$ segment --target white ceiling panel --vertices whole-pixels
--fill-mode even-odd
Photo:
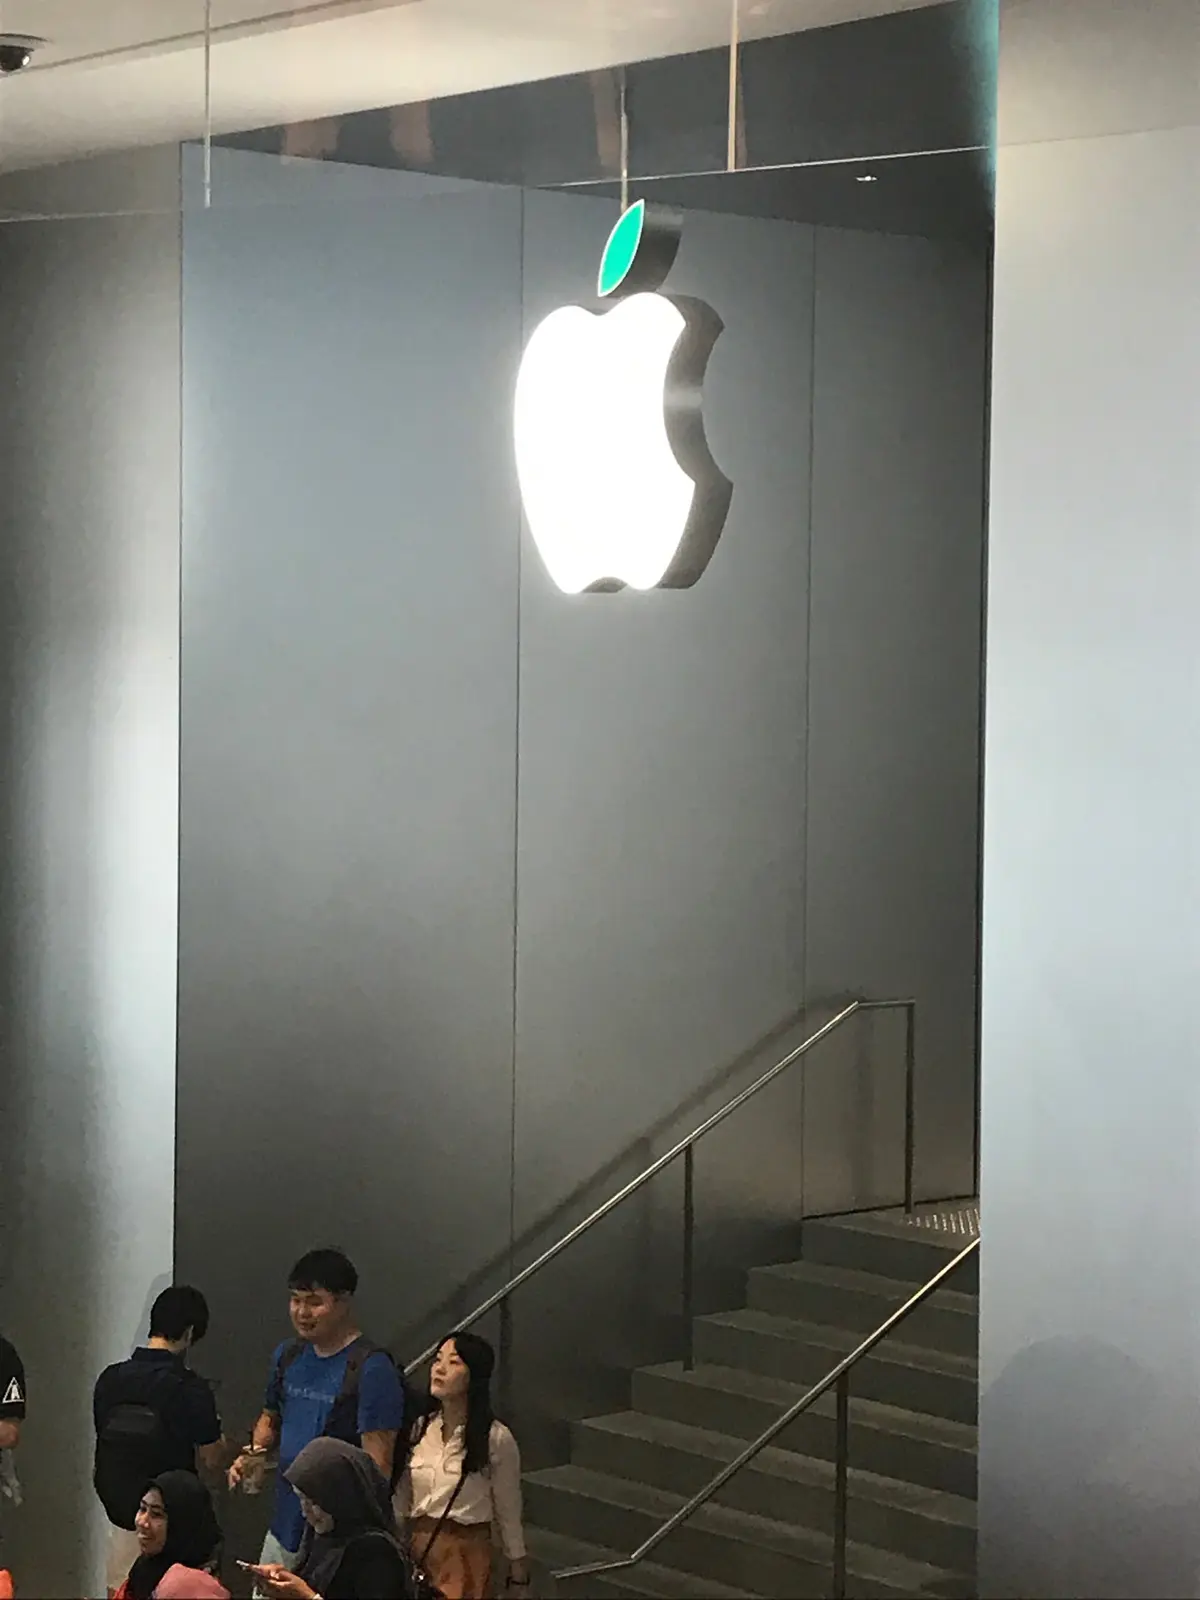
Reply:
[[[717,46],[729,40],[732,0],[288,0],[212,0],[211,109],[214,132],[223,133],[512,84]],[[110,150],[198,137],[206,124],[204,0],[0,0],[0,31],[32,33],[51,41],[29,70],[0,82],[0,171]],[[937,0],[741,0],[741,29],[745,38],[765,37],[932,4]]]

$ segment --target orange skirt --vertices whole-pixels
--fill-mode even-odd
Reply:
[[[426,1547],[437,1526],[437,1519],[421,1518],[409,1522],[411,1554],[447,1600],[490,1600],[493,1558],[492,1528],[490,1524],[461,1524],[446,1520],[426,1556]]]

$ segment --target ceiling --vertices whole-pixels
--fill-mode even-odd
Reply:
[[[199,137],[210,109],[214,133],[310,120],[378,106],[397,105],[711,48],[729,38],[731,0],[212,0],[211,77],[206,80],[205,0],[0,0],[0,31],[35,34],[50,41],[27,71],[0,82],[0,170],[18,169],[110,150]],[[929,5],[937,0],[740,0],[742,36],[763,38]]]

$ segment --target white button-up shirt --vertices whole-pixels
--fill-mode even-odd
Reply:
[[[520,1456],[516,1441],[508,1428],[496,1420],[489,1435],[489,1470],[469,1474],[455,1500],[448,1521],[463,1525],[491,1524],[502,1553],[511,1562],[526,1558],[523,1521]],[[465,1444],[463,1427],[456,1428],[447,1440],[443,1436],[441,1416],[436,1415],[414,1448],[397,1490],[396,1509],[399,1519],[441,1518],[460,1481]]]

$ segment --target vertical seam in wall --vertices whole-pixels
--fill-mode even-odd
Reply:
[[[992,359],[994,331],[995,232],[987,265],[988,275],[984,338],[981,541],[978,723],[977,734],[978,768],[977,784],[975,1012],[973,1179],[974,1193],[978,1198],[981,1188],[982,1127],[983,961],[984,831],[986,797],[986,733],[991,441]]]
[[[806,569],[803,719],[804,763],[802,791],[803,795],[801,914],[802,1008],[806,1013],[809,1005],[809,851],[810,823],[811,711],[813,604],[813,574],[817,345],[817,259],[819,231],[814,225],[812,229],[809,339],[808,473],[806,515]],[[805,1211],[806,1172],[805,1167],[808,1063],[801,1062],[800,1081],[800,1188],[801,1236]]]
[[[511,993],[512,999],[511,1040],[509,1222],[508,1277],[513,1277],[515,1269],[517,1153],[518,990],[519,894],[520,803],[521,793],[521,685],[523,550],[522,503],[518,495],[516,519],[515,672],[515,712],[513,850],[512,945]],[[525,342],[524,288],[525,270],[526,198],[521,189],[518,212],[518,324],[519,338],[518,361]]]
[[[177,239],[178,245],[178,475],[176,616],[177,638],[176,693],[176,860],[174,1042],[172,1113],[171,1277],[176,1278],[179,1250],[178,1227],[179,1213],[178,1200],[180,1165],[179,1132],[180,1074],[180,1038],[182,867],[182,804],[183,782],[182,697],[183,652],[183,554],[185,433],[184,416],[184,361],[185,357],[184,292],[185,213],[184,196],[184,145],[176,146],[179,215]]]

